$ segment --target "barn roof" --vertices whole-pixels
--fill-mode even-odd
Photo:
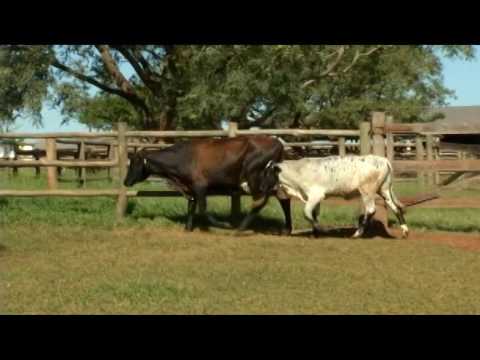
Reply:
[[[480,133],[480,106],[450,106],[452,107],[433,108],[428,111],[429,115],[438,114],[444,117],[430,123],[425,129],[425,131],[434,132],[451,131],[469,133]]]

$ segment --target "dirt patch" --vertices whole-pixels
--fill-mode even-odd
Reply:
[[[401,230],[397,228],[389,228],[390,236],[383,234],[379,236],[378,230],[367,232],[359,241],[370,239],[391,239],[401,241],[420,241],[425,240],[443,244],[471,251],[480,251],[480,234],[475,234],[459,232],[450,232],[430,231],[424,232],[411,229],[408,239],[401,238]],[[335,228],[325,229],[319,238],[324,237],[328,237],[350,239],[357,228]],[[306,230],[302,231],[297,231],[293,236],[308,237],[313,236],[310,230]]]
[[[411,228],[408,239],[401,238],[401,230],[398,228],[389,228],[390,236],[382,234],[380,237],[378,232],[367,231],[362,238],[354,240],[351,237],[357,228],[353,227],[325,227],[319,236],[315,237],[310,229],[296,230],[289,238],[293,240],[301,238],[308,238],[314,241],[320,241],[326,238],[330,238],[358,241],[367,241],[370,239],[385,239],[395,241],[430,241],[435,243],[444,244],[454,247],[470,251],[480,251],[480,234],[476,233],[451,232],[439,231],[419,231]],[[284,236],[279,236],[274,234],[262,233],[251,231],[247,231],[241,236],[234,236],[233,231],[212,228],[210,232],[199,231],[197,230],[192,233],[179,229],[149,229],[145,231],[152,237],[159,236],[166,236],[177,239],[186,240],[193,237],[223,239],[228,240],[243,239],[251,237],[268,239],[281,238],[287,238]],[[135,230],[131,229],[124,229],[116,232],[129,236],[134,236]]]
[[[396,239],[399,241],[421,241],[425,240],[443,244],[471,251],[480,251],[480,234],[459,232],[424,231],[418,231],[410,229],[410,233],[408,239],[403,239],[401,236],[401,230],[397,228],[389,228],[390,236],[383,234],[379,236],[378,230],[374,230],[374,232],[367,232],[359,241],[370,239]],[[338,238],[351,238],[356,228],[333,228],[325,230],[322,234],[322,236]],[[297,235],[304,236],[308,236],[312,232],[307,230],[308,231],[298,232]]]
[[[413,230],[409,237],[406,241],[410,241],[425,240],[448,245],[466,250],[475,251],[480,251],[480,234],[475,234],[456,232],[421,232]],[[401,232],[399,229],[391,229],[390,232],[396,236],[400,236]]]

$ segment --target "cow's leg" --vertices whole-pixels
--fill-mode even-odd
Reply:
[[[315,221],[318,222],[318,217],[320,213],[320,203],[318,203],[316,207],[312,210],[312,214]]]
[[[193,231],[193,224],[194,216],[197,204],[197,202],[195,198],[192,198],[188,200],[188,209],[187,220],[185,228],[185,230],[189,231]]]
[[[201,220],[201,230],[208,230],[209,224],[217,227],[224,228],[229,228],[223,223],[219,221],[209,214],[207,212],[207,187],[197,187],[195,191],[198,204],[198,213]]]
[[[261,196],[263,197],[256,198],[254,197],[252,204],[251,210],[243,220],[238,229],[235,234],[238,234],[246,229],[250,224],[255,217],[262,209],[267,203],[268,201],[268,196]]]
[[[312,214],[315,221],[316,222],[318,223],[318,217],[320,213],[320,204],[319,202],[313,210],[312,209]]]
[[[397,203],[396,198],[391,189],[391,184],[384,184],[381,188],[379,193],[385,201],[388,207],[393,211],[397,218],[400,224],[402,231],[402,237],[407,238],[409,231],[408,227],[404,218],[403,211],[400,205]]]
[[[363,235],[366,228],[370,223],[371,219],[376,212],[375,199],[375,193],[371,194],[361,192],[364,209],[364,215],[361,219],[359,223],[359,227],[353,236],[353,238],[357,238]]]
[[[304,215],[309,222],[311,223],[314,235],[316,237],[320,234],[321,230],[320,225],[317,220],[318,212],[315,210],[319,209],[319,202],[322,200],[315,199],[309,200],[304,207]]]
[[[206,216],[207,202],[207,200],[206,195],[207,191],[206,187],[197,187],[195,190],[195,197],[197,201],[198,205],[198,216],[200,220],[200,229],[204,231],[208,230],[208,220]]]
[[[283,211],[285,219],[285,227],[283,231],[282,230],[282,235],[289,235],[292,233],[292,229],[291,208],[291,202],[289,198],[284,199],[279,197],[277,197],[278,201],[279,201]]]
[[[320,213],[320,202],[313,208],[312,212],[313,218],[315,222],[315,225],[313,229],[314,233],[314,236],[317,237],[320,235],[321,231],[321,227],[318,220],[318,217]]]
[[[308,195],[308,199],[305,205],[304,210],[304,215],[311,224],[313,229],[313,232],[316,237],[320,234],[321,230],[320,224],[318,222],[318,215],[320,206],[320,202],[326,197],[323,191],[311,191]]]

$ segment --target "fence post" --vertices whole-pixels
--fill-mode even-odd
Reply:
[[[433,136],[429,134],[429,135],[426,136],[426,146],[427,160],[429,161],[433,160]],[[434,180],[434,176],[432,171],[428,171],[428,176],[427,174],[428,180],[428,185],[432,185]]]
[[[370,133],[371,127],[370,122],[365,121],[360,124],[360,155],[366,155],[370,154],[371,149],[370,138]]]
[[[416,160],[419,161],[423,161],[425,152],[421,135],[416,134],[416,140],[415,138],[416,144]],[[425,175],[423,171],[417,171],[417,180],[420,185],[424,185]]]
[[[339,137],[338,140],[338,150],[339,156],[344,157],[346,154],[345,137]]]
[[[235,225],[235,226],[239,224],[239,222],[241,214],[241,195],[239,191],[237,191],[232,193],[231,198],[231,223]],[[238,128],[238,124],[239,123],[230,121],[228,125],[228,138],[232,138],[236,137]]]
[[[126,174],[128,158],[127,140],[125,133],[127,129],[126,127],[126,123],[120,122],[118,125],[118,147],[117,151],[118,157],[118,196],[116,210],[116,217],[117,221],[121,220],[125,217],[127,206],[128,199],[127,198],[127,189],[123,184]]]
[[[373,137],[373,154],[382,157],[386,157],[385,140],[385,122],[386,118],[384,112],[373,112],[371,122]],[[375,228],[375,233],[379,233],[390,236],[388,229],[388,214],[385,201],[382,199],[378,199],[376,202],[377,206],[376,207],[377,209],[372,222],[371,226]]]
[[[373,144],[373,154],[380,156],[385,157],[386,154],[385,149],[385,141],[384,137],[385,131],[385,113],[381,112],[372,112],[372,122]]]
[[[441,172],[437,171],[435,173],[435,186],[440,185],[441,181],[440,177],[440,173]],[[439,150],[437,149],[435,149],[434,154],[434,158],[435,160],[439,160],[440,158]]]
[[[109,160],[114,160],[118,161],[119,157],[118,156],[118,144],[112,144],[111,147],[110,152],[110,156]],[[118,181],[119,177],[118,172],[118,166],[116,167],[110,168],[111,170],[111,175],[112,181]]]
[[[114,158],[114,153],[113,151],[114,147],[111,143],[107,148],[107,157],[109,161],[113,160]],[[111,182],[112,182],[111,166],[107,168],[107,173],[108,181]]]
[[[235,137],[236,137],[236,133],[238,129],[238,124],[239,123],[230,121],[228,125],[228,137],[232,138]]]
[[[57,156],[56,139],[54,138],[48,138],[45,140],[46,144],[46,157],[48,161],[53,161],[57,160]],[[53,166],[47,166],[47,176],[48,190],[52,190],[56,189],[58,184],[57,173],[57,167]]]
[[[386,137],[386,153],[388,160],[392,162],[394,159],[394,136],[390,130],[389,132],[387,128],[385,131]],[[393,124],[394,120],[392,115],[386,117],[385,122],[386,125]]]
[[[86,168],[82,167],[79,170],[79,180],[81,187],[85,188],[86,186]],[[79,160],[86,160],[85,151],[85,143],[82,139],[79,145]]]
[[[41,167],[37,166],[35,168],[35,177],[40,177],[40,168]],[[36,153],[33,155],[35,160],[38,161],[40,159],[40,155],[39,157],[38,153]]]
[[[18,167],[13,167],[12,170],[12,175],[15,177],[19,176],[18,175]],[[16,157],[15,160],[17,160]]]

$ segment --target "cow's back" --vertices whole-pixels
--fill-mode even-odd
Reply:
[[[283,146],[278,140],[272,137],[259,135],[261,136],[241,136],[233,138],[208,139],[196,140],[192,141],[192,176],[195,181],[205,183],[211,188],[237,189],[249,171],[254,171],[258,172],[264,168],[269,160],[280,161],[283,155]]]
[[[388,167],[388,159],[372,155],[366,156],[349,156],[343,157],[335,156],[323,158],[306,158],[295,161],[286,161],[280,165],[282,169],[280,176],[282,182],[294,188],[301,189],[304,191],[320,186],[325,189],[325,192],[332,195],[345,195],[354,191],[364,183],[372,181],[372,178],[382,179],[386,174]]]

